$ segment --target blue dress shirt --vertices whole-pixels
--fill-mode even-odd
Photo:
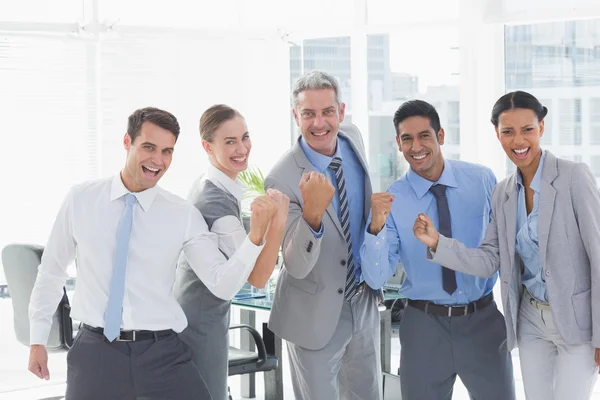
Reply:
[[[346,189],[349,212],[350,233],[353,246],[352,250],[354,258],[356,275],[359,283],[363,281],[361,274],[360,247],[364,237],[365,223],[364,207],[365,195],[364,191],[365,179],[365,172],[349,141],[345,138],[338,136],[336,150],[335,154],[330,157],[317,152],[310,148],[306,143],[302,136],[299,142],[301,148],[309,161],[318,172],[325,174],[335,189],[335,194],[332,200],[332,204],[340,220],[340,204],[336,181],[333,171],[328,167],[334,157],[338,157],[342,159],[342,169],[346,184]],[[318,233],[313,232],[317,238],[323,234],[323,226]]]
[[[497,181],[493,173],[489,168],[475,164],[452,160],[445,160],[444,169],[440,178],[436,183],[421,177],[410,169],[405,175],[390,186],[388,192],[396,196],[385,226],[377,236],[367,232],[361,250],[366,282],[372,287],[380,287],[396,272],[397,264],[401,263],[406,274],[406,278],[401,288],[402,294],[413,300],[427,300],[438,304],[453,305],[462,305],[474,301],[491,292],[497,278],[497,274],[489,278],[483,278],[456,272],[457,290],[450,296],[442,287],[442,271],[439,265],[431,262],[427,256],[428,248],[415,237],[413,230],[414,223],[420,211],[426,213],[437,227],[438,223],[437,201],[429,189],[435,183],[447,185],[446,193],[451,217],[452,236],[469,247],[477,247],[483,238],[491,216],[491,195]]]
[[[516,250],[525,266],[522,276],[522,281],[532,296],[538,300],[547,302],[546,285],[543,276],[539,253],[538,224],[540,183],[546,151],[542,151],[542,155],[536,172],[530,186],[534,192],[533,203],[533,207],[531,213],[527,215],[525,196],[525,190],[520,172],[517,173],[518,198],[517,217],[517,225]]]

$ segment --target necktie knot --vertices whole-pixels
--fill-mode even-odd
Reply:
[[[330,168],[335,172],[337,172],[339,168],[340,169],[342,162],[341,158],[337,157],[334,157],[331,161],[329,165],[329,169]]]
[[[131,193],[129,193],[125,195],[125,198],[126,206],[133,206],[135,203],[137,199],[135,195]]]
[[[431,191],[433,195],[437,198],[445,196],[446,192],[446,186],[442,184],[434,184],[436,185],[432,185],[429,190]]]

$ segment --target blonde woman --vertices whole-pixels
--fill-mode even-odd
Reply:
[[[210,163],[207,171],[192,187],[190,199],[202,213],[210,230],[218,236],[219,248],[226,257],[231,257],[247,235],[241,218],[241,201],[244,190],[236,179],[239,173],[246,170],[252,146],[249,132],[244,118],[237,110],[225,105],[214,105],[204,112],[200,120],[200,131],[203,147],[209,157]],[[194,353],[194,362],[211,393],[213,400],[227,400],[228,354],[228,336],[230,301],[224,300],[206,288],[183,258],[180,263],[174,291],[187,317],[189,326],[180,335],[182,340],[190,346]],[[248,279],[249,283],[258,288],[264,287],[274,269],[288,213],[289,198],[277,190],[268,190],[267,197],[277,204],[277,212],[270,224],[266,236],[266,243]]]

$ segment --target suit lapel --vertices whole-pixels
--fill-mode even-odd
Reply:
[[[540,251],[540,258],[542,262],[542,266],[544,266],[551,221],[554,209],[556,194],[556,190],[552,185],[552,183],[558,175],[557,158],[552,154],[547,151],[540,184],[538,224],[538,232]]]
[[[300,177],[305,173],[316,171],[311,163],[307,159],[298,142],[297,141],[292,150],[293,155],[300,170],[299,175]],[[337,213],[336,212],[331,201],[326,210],[327,213],[341,235],[345,238]],[[301,197],[301,191],[300,193],[300,199]]]
[[[511,265],[510,270],[511,275],[515,270],[515,255],[516,237],[517,215],[517,211],[518,193],[516,185],[516,172],[508,179],[506,191],[508,196],[503,205],[503,211],[505,219],[506,229],[506,234]]]

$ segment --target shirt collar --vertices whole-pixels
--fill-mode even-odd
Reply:
[[[339,143],[340,137],[338,136],[336,144],[336,151],[333,156],[327,156],[320,153],[309,147],[302,135],[299,139],[299,144],[304,153],[308,160],[315,168],[318,172],[323,173],[325,172],[334,157],[342,159],[342,155],[341,150]]]
[[[532,180],[530,185],[531,189],[538,193],[540,192],[540,183],[543,171],[543,167],[546,154],[546,151],[542,149],[542,152],[539,164],[533,179]],[[518,169],[517,176],[517,188],[523,187],[523,183],[521,174]]]
[[[223,172],[217,168],[213,165],[209,163],[207,171],[207,178],[216,185],[222,189],[230,193],[240,202],[242,201],[244,191],[242,186],[239,180],[233,180]]]
[[[452,163],[444,159],[444,168],[438,182],[433,182],[428,180],[415,173],[410,167],[407,173],[407,179],[419,200],[428,192],[432,185],[437,184],[441,184],[450,187],[458,187],[454,172],[453,173]]]
[[[110,201],[113,201],[122,197],[131,192],[136,198],[145,212],[148,212],[154,201],[158,192],[158,185],[140,192],[133,193],[128,190],[124,185],[122,180],[120,174],[113,177],[110,196]]]

